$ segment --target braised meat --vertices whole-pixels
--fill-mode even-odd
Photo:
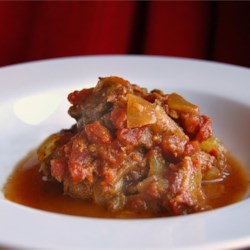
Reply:
[[[160,213],[164,212],[169,215],[177,215],[191,213],[209,209],[201,184],[206,181],[221,181],[227,174],[226,150],[218,139],[213,136],[211,118],[200,114],[199,108],[176,93],[166,94],[159,90],[148,91],[119,77],[112,76],[99,79],[96,87],[73,92],[69,94],[68,99],[72,105],[69,109],[69,115],[75,119],[76,123],[69,129],[65,129],[49,137],[38,149],[38,157],[41,164],[42,174],[50,181],[60,182],[64,188],[64,193],[82,199],[89,199],[111,211],[127,211],[137,213]]]

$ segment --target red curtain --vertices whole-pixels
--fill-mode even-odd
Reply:
[[[0,66],[41,59],[79,55],[106,54],[142,54],[175,56],[211,60],[235,64],[250,67],[250,2],[230,1],[182,1],[65,1],[37,1],[17,2],[0,2]]]

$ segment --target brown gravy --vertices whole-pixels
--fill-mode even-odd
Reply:
[[[102,207],[98,206],[91,202],[73,198],[63,194],[62,186],[58,183],[50,182],[42,180],[42,176],[39,172],[39,165],[35,157],[34,153],[32,153],[19,164],[7,181],[4,188],[4,194],[7,199],[20,204],[34,208],[57,213],[91,217],[114,218],[145,218],[156,217],[155,214],[136,214],[125,212],[115,213],[109,212]],[[230,174],[227,178],[220,182],[208,183],[203,185],[204,191],[207,198],[207,202],[212,208],[216,208],[228,205],[236,202],[242,199],[248,190],[249,184],[249,180],[245,170],[242,167],[233,157],[229,156],[229,162],[231,166]],[[158,217],[167,216],[167,214],[159,214]]]

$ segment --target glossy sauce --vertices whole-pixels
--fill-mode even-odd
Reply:
[[[155,214],[135,214],[127,212],[113,213],[108,211],[104,208],[96,205],[92,202],[73,198],[67,195],[63,195],[63,188],[59,183],[46,181],[42,179],[41,173],[39,171],[39,165],[33,153],[31,154],[18,165],[13,173],[9,178],[4,188],[4,194],[6,198],[14,202],[34,208],[63,214],[65,214],[91,217],[114,218],[143,218],[156,217]],[[207,204],[214,208],[225,206],[236,202],[242,199],[246,194],[249,187],[249,180],[245,170],[242,167],[233,157],[229,156],[229,163],[231,166],[229,175],[224,181],[203,184],[203,189],[207,199]],[[159,214],[157,217],[166,216],[168,214]]]

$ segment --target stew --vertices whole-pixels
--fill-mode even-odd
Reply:
[[[36,208],[62,213],[87,216],[132,218],[168,216],[188,214],[208,210],[235,202],[243,197],[248,187],[248,181],[244,171],[228,153],[221,141],[213,135],[211,118],[201,114],[198,106],[189,102],[176,93],[165,94],[160,90],[149,91],[118,77],[113,76],[100,79],[95,87],[69,93],[68,99],[71,104],[68,113],[77,121],[71,128],[62,130],[50,136],[42,143],[37,151],[37,159],[31,162],[30,157],[21,163],[6,185],[5,190],[5,196],[9,199]]]

